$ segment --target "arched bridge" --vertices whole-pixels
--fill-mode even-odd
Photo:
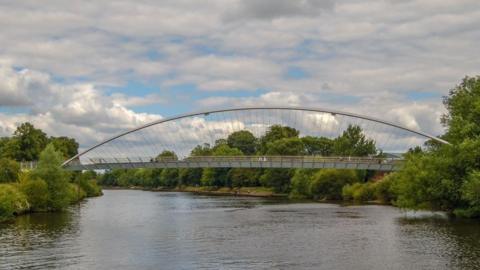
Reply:
[[[351,169],[367,169],[389,171],[400,168],[402,161],[401,154],[414,147],[423,145],[426,141],[431,140],[444,144],[448,142],[429,134],[394,123],[376,118],[352,113],[325,109],[301,107],[244,107],[222,109],[190,113],[162,119],[134,128],[103,141],[85,150],[63,163],[63,167],[72,170],[128,168],[184,168],[207,167],[270,168],[328,168]],[[300,137],[335,138],[339,136],[350,126],[359,126],[366,138],[374,142],[378,151],[385,154],[378,156],[326,156],[312,151],[300,156],[257,154],[239,155],[215,156],[191,155],[191,149],[207,144],[212,146],[236,131],[247,130],[257,138],[261,138],[274,125],[288,126],[298,131]],[[171,157],[158,155],[167,151],[174,152],[175,156]]]

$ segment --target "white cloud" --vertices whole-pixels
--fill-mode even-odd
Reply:
[[[124,103],[115,101],[112,97],[107,96],[90,84],[60,84],[53,82],[48,74],[30,70],[16,71],[9,67],[1,66],[0,71],[0,81],[5,83],[0,89],[0,97],[8,96],[10,93],[14,93],[24,101],[23,105],[28,112],[24,113],[8,114],[0,114],[0,130],[3,136],[11,135],[17,125],[23,122],[30,121],[51,135],[55,136],[66,135],[77,138],[83,146],[92,144],[106,138],[119,131],[132,128],[137,126],[160,118],[159,115],[140,113],[136,113],[125,106],[143,101],[135,98],[131,99],[123,95]],[[17,104],[15,100],[10,100],[9,107]]]
[[[14,122],[32,119],[53,132],[78,135],[83,143],[96,141],[117,131],[159,117],[155,115],[135,113],[128,107],[165,103],[164,99],[156,93],[133,97],[120,93],[108,97],[98,89],[103,86],[121,86],[130,81],[149,81],[163,89],[187,83],[205,92],[195,105],[201,107],[243,105],[289,105],[333,108],[381,117],[436,134],[443,132],[437,118],[444,111],[438,96],[445,95],[464,75],[477,75],[479,66],[480,20],[480,2],[475,0],[345,1],[283,1],[217,0],[205,2],[186,0],[150,1],[97,1],[88,3],[74,0],[69,2],[47,1],[19,1],[0,4],[0,106],[19,108],[26,113],[2,114],[2,127],[12,126]],[[292,66],[302,69],[307,76],[294,80],[285,75]],[[413,101],[407,96],[413,92],[431,93],[436,99],[420,99]],[[176,91],[175,95],[186,96],[190,94]],[[230,91],[242,94],[229,97]],[[49,122],[59,128],[47,127]]]

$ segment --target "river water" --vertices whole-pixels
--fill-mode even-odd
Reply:
[[[393,207],[372,205],[366,206],[346,206],[318,203],[295,203],[261,198],[202,196],[185,193],[169,193],[126,190],[105,191],[104,196],[90,199],[62,213],[49,213],[24,215],[7,224],[0,224],[0,269],[250,269],[480,269],[480,223],[472,221],[454,221],[432,213],[404,213]]]

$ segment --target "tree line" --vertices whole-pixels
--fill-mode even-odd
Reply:
[[[305,155],[338,156],[369,156],[382,154],[377,150],[374,141],[367,138],[359,126],[351,125],[339,136],[335,138],[308,136],[300,137],[300,132],[292,127],[277,125],[272,125],[261,138],[256,138],[249,130],[243,130],[232,133],[226,138],[217,140],[213,146],[207,144],[199,145],[190,151],[190,156],[232,156],[255,155],[261,156],[278,155],[288,155],[292,156]],[[99,184],[113,186],[138,186],[150,188],[171,188],[185,186],[198,186],[215,188],[226,187],[230,188],[247,187],[268,187],[279,193],[304,194],[299,191],[295,181],[304,170],[295,169],[247,168],[173,168],[157,169],[144,168],[127,170],[117,169],[107,172],[99,178]],[[325,173],[316,178],[330,179],[326,182],[336,182],[338,178],[349,178],[353,182],[363,181],[373,174],[370,172],[362,171],[320,170]],[[177,159],[176,152],[165,150],[155,158],[160,159],[164,158]],[[323,193],[321,183],[316,181],[316,188],[312,196],[319,196]],[[331,191],[341,195],[342,184],[338,190]],[[319,170],[310,170],[312,175]]]
[[[92,172],[67,172],[60,166],[66,158],[78,152],[78,144],[73,138],[63,137],[49,137],[42,131],[29,123],[22,123],[11,137],[0,138],[0,222],[25,212],[58,211],[62,210],[71,204],[88,197],[101,195],[101,189],[96,183],[96,174]],[[37,167],[31,171],[21,170],[19,161],[38,161]]]

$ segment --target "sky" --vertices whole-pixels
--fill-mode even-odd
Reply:
[[[304,106],[340,110],[377,117],[436,135],[444,131],[439,119],[444,112],[442,97],[464,77],[480,75],[480,0],[407,0],[403,1],[349,0],[336,1],[330,0],[217,0],[203,1],[175,0],[153,1],[147,0],[125,1],[0,1],[0,136],[9,136],[21,122],[29,121],[52,136],[70,136],[76,138],[84,148],[122,131],[165,117],[198,110],[256,105]]]

